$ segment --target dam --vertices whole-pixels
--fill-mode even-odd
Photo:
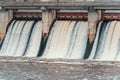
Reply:
[[[3,1],[0,1],[1,10],[0,11],[0,17],[1,21],[0,28],[0,79],[7,80],[65,80],[120,80],[119,72],[120,48],[119,44],[120,40],[120,27],[119,29],[120,21],[120,15],[119,11],[120,7],[120,1],[106,0],[107,1],[99,0],[43,0],[7,0]],[[113,12],[117,10],[119,12]]]

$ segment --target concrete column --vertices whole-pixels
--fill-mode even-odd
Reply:
[[[89,29],[88,27],[89,37],[89,41],[91,44],[94,40],[96,35],[97,29],[97,25],[99,21],[100,19],[101,21],[101,11],[91,10],[89,10],[88,13],[88,25]]]
[[[56,17],[56,10],[50,10],[43,9],[44,7],[42,8],[43,10],[42,11],[42,22],[43,32],[43,36],[46,37],[48,36],[48,31],[49,33],[50,28]]]
[[[13,16],[13,11],[11,10],[6,10],[8,11],[4,10],[0,10],[0,43],[1,43],[5,35],[7,26],[10,21],[12,20]]]
[[[97,10],[98,15],[98,19],[101,20],[103,16],[103,10]]]

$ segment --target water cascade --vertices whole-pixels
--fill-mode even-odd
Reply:
[[[90,59],[105,60],[120,60],[120,25],[119,27],[120,23],[119,21],[102,21],[104,22],[100,22],[100,24],[99,24],[97,33],[95,41],[93,47],[91,54],[89,58]]]
[[[87,22],[83,21],[56,21],[53,26],[50,32],[48,40],[43,54],[42,57],[45,58],[62,58],[79,59],[83,59],[84,57],[87,45],[88,35],[88,29]],[[4,40],[2,46],[0,50],[0,55],[3,56],[23,56],[34,57],[40,54],[42,53],[40,52],[39,52],[42,46],[40,48],[40,44],[42,39],[42,32],[41,21],[28,21],[14,20],[10,25]]]
[[[8,30],[7,31],[6,35],[1,48],[0,51],[0,55],[3,56],[29,56],[33,57],[38,55],[39,51],[39,49],[41,41],[42,32],[41,21],[32,21],[18,20],[14,20],[10,25]]]
[[[40,54],[42,54],[42,58],[58,58],[77,59],[84,59],[86,54],[90,54],[89,59],[104,60],[119,60],[120,58],[120,26],[119,28],[120,22],[118,21],[101,21],[98,26],[97,32],[95,40],[93,44],[92,50],[88,50],[87,48],[89,48],[88,41],[88,22],[86,21],[79,21],[63,20],[59,20],[54,23],[51,30],[47,40],[47,42],[48,43],[44,44],[45,48],[42,53],[40,49],[44,46],[41,46],[42,36],[42,30],[41,21],[35,21],[17,20],[13,20],[8,29],[0,50],[0,55],[3,56],[22,56],[35,57],[39,55]]]
[[[51,33],[50,31],[50,36],[49,36],[47,44],[44,52],[42,57],[47,58],[61,58],[76,59],[83,59],[84,57],[87,45],[88,35],[88,27],[87,22],[83,21],[56,21],[52,28]]]

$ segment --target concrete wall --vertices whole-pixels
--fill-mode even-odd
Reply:
[[[120,78],[120,62],[108,61],[101,61],[103,62],[97,61],[91,61],[83,60],[85,61],[79,60],[71,60],[53,59],[44,59],[36,58],[18,57],[0,57],[0,80],[114,80],[119,80]],[[8,23],[12,18],[13,15],[12,14],[13,11],[0,11],[0,40],[1,42],[6,32],[6,27]],[[31,1],[29,2],[39,1],[37,0],[11,0],[14,1]],[[67,0],[59,0],[58,1],[62,2]],[[46,33],[48,29],[45,29],[45,31]],[[82,0],[75,0],[78,1],[84,1]],[[66,1],[74,1],[72,0],[68,0]],[[48,18],[49,18],[49,16],[45,16]],[[9,0],[4,0],[7,1],[11,1]],[[49,22],[49,20],[45,21],[48,22]],[[83,0],[86,1],[88,0]],[[49,25],[51,24],[46,24]],[[48,0],[50,1],[52,0]],[[89,0],[91,1],[93,0]],[[48,12],[47,14],[49,14]],[[42,0],[39,0],[40,1]]]
[[[11,19],[12,19],[13,15],[12,11],[8,10],[9,11],[1,10],[0,13],[0,44],[3,39],[6,32],[6,28]]]

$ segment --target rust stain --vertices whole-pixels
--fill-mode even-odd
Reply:
[[[4,33],[0,33],[0,43],[1,43],[3,39],[5,34]]]

